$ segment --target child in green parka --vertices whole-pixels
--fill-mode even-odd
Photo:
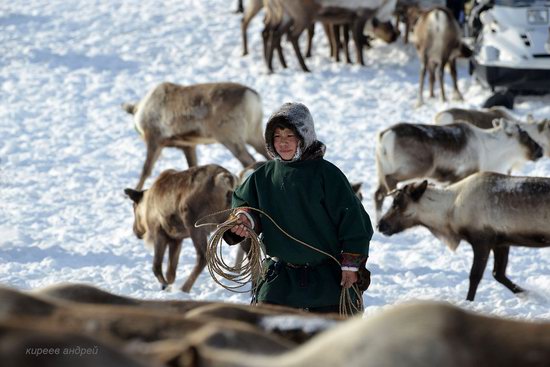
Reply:
[[[323,158],[326,146],[317,140],[312,117],[307,107],[299,103],[286,103],[269,118],[265,133],[267,150],[273,159],[254,171],[233,194],[232,207],[236,208],[234,213],[239,219],[239,223],[223,236],[227,243],[234,244],[249,236],[248,228],[262,234],[266,252],[269,257],[265,263],[267,270],[264,277],[257,286],[256,302],[284,305],[319,312],[338,312],[342,287],[349,288],[356,282],[358,269],[365,264],[373,231],[369,217],[344,174],[334,165]],[[252,207],[264,211],[292,236],[329,254],[340,260],[340,265],[326,255],[311,249],[293,240],[280,231],[268,218],[251,210],[237,208]]]

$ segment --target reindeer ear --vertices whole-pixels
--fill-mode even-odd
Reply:
[[[427,188],[428,182],[429,181],[425,180],[423,182],[417,185],[416,184],[412,185],[410,191],[410,195],[413,200],[414,201],[418,201],[421,197]]]
[[[142,200],[144,193],[144,191],[140,191],[128,188],[127,187],[124,191],[127,196],[136,204],[140,204],[138,203]]]
[[[221,172],[216,175],[215,180],[216,187],[217,186],[224,186],[233,190],[238,182],[238,178],[232,174],[227,172]]]

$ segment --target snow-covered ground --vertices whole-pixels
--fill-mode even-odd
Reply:
[[[425,105],[415,110],[419,63],[412,45],[375,43],[375,47],[365,53],[366,66],[336,64],[328,58],[328,45],[318,25],[313,57],[306,61],[313,72],[308,74],[301,72],[290,46],[285,44],[289,68],[268,74],[261,58],[261,16],[254,20],[249,28],[250,56],[241,57],[240,16],[233,13],[237,2],[225,0],[70,0],[22,0],[0,2],[0,284],[27,290],[66,281],[90,283],[113,292],[142,298],[223,300],[246,303],[248,295],[230,293],[214,283],[205,270],[189,295],[178,290],[194,263],[194,250],[189,240],[184,242],[176,285],[171,290],[162,292],[151,271],[152,253],[132,234],[132,203],[123,195],[123,188],[136,186],[146,148],[134,129],[131,117],[120,108],[122,102],[135,101],[163,80],[184,84],[217,81],[233,81],[249,85],[261,94],[265,116],[286,101],[304,101],[315,118],[318,137],[328,145],[326,158],[340,167],[352,181],[363,181],[364,205],[374,219],[372,196],[376,183],[374,152],[376,132],[399,121],[430,123],[435,113],[448,107],[479,107],[490,94],[467,74],[466,62],[459,65],[459,84],[466,101],[445,103],[427,99]],[[368,265],[374,277],[365,298],[367,315],[383,307],[415,299],[442,300],[483,313],[527,319],[550,319],[550,248],[539,249],[511,248],[508,276],[529,291],[518,297],[491,278],[491,259],[473,303],[465,301],[473,251],[464,242],[454,254],[424,229],[415,229],[387,238],[377,232],[373,237]],[[199,164],[217,163],[236,173],[241,169],[239,162],[221,145],[199,146]],[[533,114],[535,118],[550,117],[550,96],[517,98],[515,116]],[[146,186],[165,168],[187,168],[181,151],[166,148]],[[550,176],[550,160],[544,158],[536,163],[529,163],[517,174]],[[447,76],[446,84],[450,96],[451,84]]]

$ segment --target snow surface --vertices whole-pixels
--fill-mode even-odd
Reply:
[[[249,29],[250,55],[241,58],[240,15],[233,14],[237,1],[217,0],[71,0],[21,0],[0,2],[0,284],[23,289],[37,288],[61,282],[85,282],[119,294],[142,298],[219,300],[247,303],[249,295],[230,293],[213,282],[205,270],[189,295],[178,290],[194,264],[194,250],[189,240],[184,241],[176,285],[170,290],[162,292],[152,273],[152,253],[132,234],[132,205],[122,191],[137,184],[146,148],[134,129],[132,118],[121,109],[121,103],[136,101],[159,82],[168,81],[184,84],[218,81],[233,81],[249,85],[261,93],[265,117],[286,101],[301,101],[311,109],[319,138],[328,145],[326,158],[341,168],[352,181],[363,181],[364,205],[374,218],[372,195],[376,186],[374,148],[377,131],[400,121],[430,123],[437,112],[449,107],[479,107],[490,94],[468,75],[466,62],[459,63],[459,84],[466,102],[443,102],[426,98],[426,105],[415,109],[419,64],[413,46],[399,41],[389,45],[377,41],[365,54],[366,66],[338,64],[329,60],[327,42],[319,25],[315,37],[314,56],[306,61],[313,73],[302,73],[289,44],[284,44],[289,68],[283,71],[276,60],[276,73],[269,76],[261,58],[261,15],[254,19]],[[511,248],[508,276],[529,292],[516,296],[491,278],[491,258],[473,304],[465,301],[472,258],[471,246],[463,243],[454,254],[424,229],[413,229],[389,238],[376,232],[372,240],[368,268],[373,272],[372,284],[365,296],[366,316],[384,307],[416,299],[445,301],[482,313],[534,320],[550,319],[550,248],[539,249]],[[221,145],[199,146],[199,164],[217,163],[238,174],[240,163]],[[515,115],[522,118],[531,112],[535,118],[550,117],[550,96],[518,98]],[[166,148],[146,186],[165,168],[187,168],[181,151]],[[545,158],[536,163],[526,164],[518,174],[549,176],[550,160]],[[451,82],[446,76],[447,92],[451,95]],[[227,257],[234,256],[233,249],[227,249]]]

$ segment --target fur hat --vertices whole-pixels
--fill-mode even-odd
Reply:
[[[269,117],[266,127],[265,134],[266,147],[271,157],[275,158],[279,157],[275,149],[273,142],[274,133],[275,129],[278,125],[292,129],[301,140],[300,151],[303,152],[307,150],[317,139],[314,127],[313,119],[309,110],[304,104],[298,103],[293,103],[289,102],[284,104]]]

